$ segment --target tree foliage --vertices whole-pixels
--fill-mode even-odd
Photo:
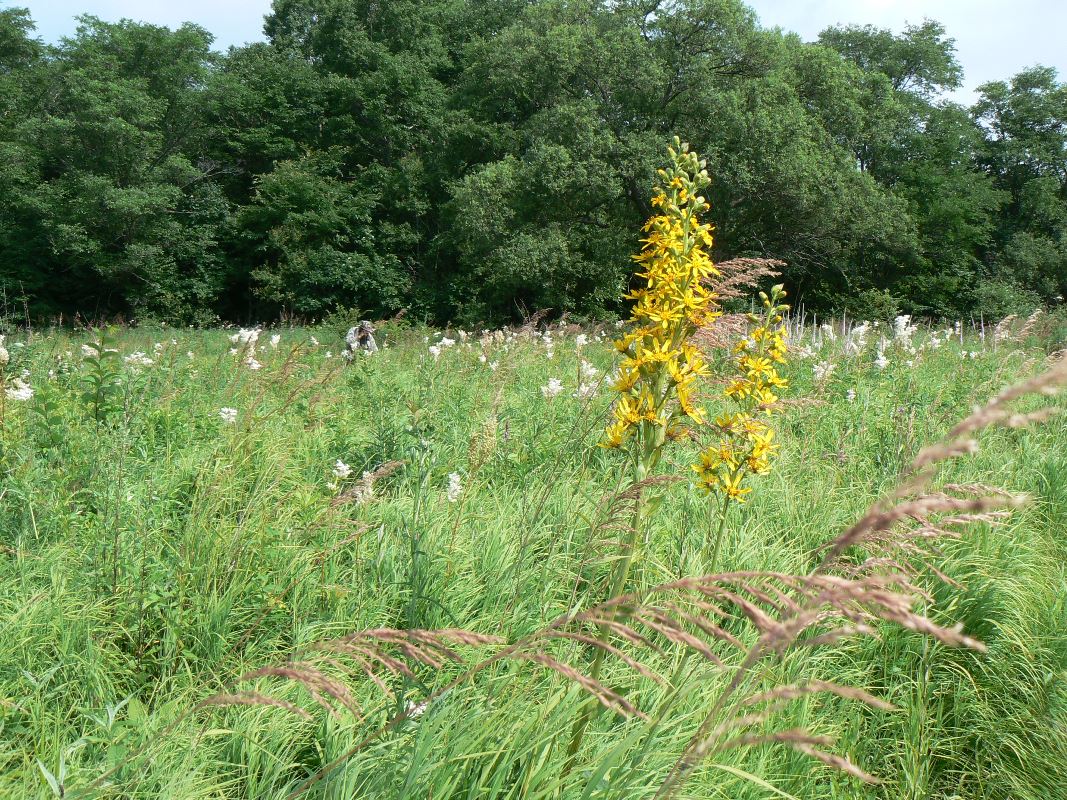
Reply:
[[[751,255],[784,258],[793,295],[810,308],[854,308],[860,297],[888,298],[905,311],[928,315],[994,314],[1063,296],[1067,285],[1067,90],[1052,69],[1041,67],[983,86],[972,110],[941,99],[963,80],[951,37],[934,21],[896,33],[870,27],[830,28],[814,43],[761,25],[741,0],[449,0],[435,4],[411,0],[276,0],[264,28],[266,41],[217,53],[208,32],[191,23],[176,29],[82,17],[76,35],[50,46],[34,38],[32,19],[24,9],[0,10],[0,286],[9,303],[23,297],[34,313],[123,314],[188,322],[269,317],[283,311],[316,318],[339,306],[465,322],[513,318],[540,307],[582,316],[618,312],[656,164],[675,133],[707,155],[717,258]]]

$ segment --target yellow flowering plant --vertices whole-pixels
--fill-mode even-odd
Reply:
[[[630,321],[635,327],[614,345],[624,355],[614,387],[619,394],[602,446],[613,448],[631,445],[637,482],[652,471],[667,440],[680,436],[685,421],[699,425],[705,422],[705,411],[694,403],[694,384],[698,378],[709,374],[705,360],[689,339],[696,330],[721,316],[714,295],[704,283],[717,274],[707,250],[712,244],[711,226],[699,219],[710,207],[701,192],[710,182],[704,162],[676,137],[669,150],[670,168],[658,170],[659,183],[650,202],[656,211],[643,228],[642,251],[633,257],[641,269],[635,276],[639,284],[626,298],[633,301]]]
[[[721,436],[716,443],[703,450],[697,463],[692,466],[698,477],[698,485],[709,494],[720,495],[723,499],[718,533],[715,538],[711,562],[715,564],[730,502],[743,504],[752,489],[744,484],[750,476],[767,474],[779,446],[774,441],[774,430],[766,420],[776,411],[779,398],[776,392],[787,387],[788,381],[779,375],[777,365],[785,364],[787,353],[787,332],[783,316],[789,307],[781,302],[787,295],[781,284],[773,287],[770,294],[760,292],[763,309],[762,315],[749,314],[749,321],[756,325],[734,348],[735,372],[723,392],[730,409],[714,421]]]
[[[696,380],[709,374],[708,366],[698,348],[688,340],[696,331],[721,315],[714,294],[705,283],[718,274],[707,251],[713,243],[710,224],[701,221],[700,215],[711,208],[701,192],[710,184],[705,162],[676,137],[668,151],[670,166],[656,171],[659,179],[650,203],[655,211],[643,228],[642,251],[632,258],[639,266],[636,286],[625,298],[633,302],[630,319],[633,328],[614,345],[624,355],[613,388],[619,393],[601,446],[609,448],[628,447],[633,463],[633,481],[637,486],[652,473],[668,440],[680,438],[688,424],[704,425],[707,413],[693,401]],[[623,594],[642,530],[643,498],[638,494],[623,556],[616,565],[608,598]],[[572,759],[595,709],[591,705],[576,721],[569,750]],[[591,673],[593,680],[598,679],[605,649],[597,648]],[[604,642],[610,631],[604,626],[598,635]]]

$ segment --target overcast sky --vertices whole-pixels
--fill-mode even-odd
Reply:
[[[955,95],[958,100],[969,104],[975,87],[988,80],[1005,79],[1027,67],[1040,63],[1058,68],[1061,80],[1067,80],[1067,0],[746,0],[758,13],[764,27],[779,27],[799,33],[806,40],[814,39],[823,28],[836,24],[871,24],[899,31],[908,23],[921,23],[925,16],[942,22],[956,42],[958,58],[964,69],[964,89]],[[126,17],[173,27],[192,20],[214,33],[218,49],[262,38],[262,19],[270,7],[270,0],[25,0],[0,0],[0,7],[28,6],[38,26],[38,32],[47,42],[75,32],[74,15],[87,12],[110,21]]]

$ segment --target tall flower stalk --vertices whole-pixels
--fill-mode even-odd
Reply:
[[[698,476],[698,485],[708,493],[722,498],[718,528],[712,544],[711,565],[716,565],[730,503],[744,504],[752,488],[745,484],[750,476],[768,474],[779,446],[774,441],[774,430],[766,420],[778,409],[778,392],[789,384],[777,371],[777,365],[785,363],[787,352],[787,330],[782,317],[789,307],[781,302],[787,295],[782,284],[772,287],[770,295],[760,292],[763,309],[762,315],[749,314],[749,321],[757,326],[734,349],[735,371],[723,393],[731,409],[718,417],[715,424],[721,435],[718,442],[704,449],[693,468]]]
[[[634,328],[614,345],[624,356],[613,388],[619,393],[602,447],[630,449],[633,484],[641,484],[655,469],[666,443],[681,436],[687,424],[703,425],[706,420],[705,410],[694,403],[694,385],[698,378],[710,374],[701,352],[690,340],[693,333],[722,315],[706,282],[718,274],[706,249],[712,245],[711,225],[699,219],[710,207],[701,192],[711,183],[702,160],[676,137],[669,151],[670,167],[658,170],[659,183],[650,202],[656,212],[643,227],[642,251],[633,257],[640,268],[635,277],[639,283],[625,298],[633,301],[630,320]],[[640,536],[643,505],[639,496],[625,556],[619,563],[612,580],[610,597],[625,592],[626,582]]]
[[[624,594],[631,567],[644,528],[642,482],[652,474],[667,442],[682,435],[687,424],[700,425],[706,423],[706,412],[693,401],[696,380],[710,372],[698,348],[689,341],[693,333],[714,321],[721,313],[706,282],[718,274],[707,251],[712,245],[711,225],[701,221],[700,215],[711,208],[701,193],[711,183],[702,160],[676,137],[668,151],[670,165],[657,171],[659,182],[650,201],[655,212],[644,226],[641,252],[633,257],[638,266],[637,287],[625,297],[633,302],[630,319],[633,329],[614,344],[624,356],[613,388],[619,393],[601,446],[628,449],[631,460],[633,482],[638,493],[622,559],[617,563],[609,588],[608,598]],[[590,704],[575,723],[568,753],[573,760],[596,707]],[[598,681],[605,649],[598,646],[590,676]],[[605,643],[610,630],[603,625],[598,632],[598,642]]]

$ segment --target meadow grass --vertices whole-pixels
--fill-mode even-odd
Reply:
[[[682,666],[679,694],[658,724],[598,713],[573,772],[562,769],[570,726],[588,699],[573,681],[524,661],[501,661],[421,705],[464,670],[459,664],[416,665],[408,676],[345,680],[360,713],[328,713],[296,682],[260,677],[250,688],[306,710],[307,717],[264,705],[196,707],[206,697],[238,691],[240,675],[287,660],[307,645],[369,629],[464,629],[514,642],[562,615],[600,602],[618,552],[611,498],[626,486],[620,455],[598,447],[611,398],[605,381],[616,355],[599,328],[579,347],[574,329],[535,334],[466,335],[432,355],[442,333],[394,324],[382,328],[383,351],[344,363],[338,330],[286,328],[264,333],[253,351],[222,330],[121,329],[105,342],[117,355],[83,358],[96,334],[55,330],[11,334],[5,381],[26,372],[33,399],[5,398],[0,435],[0,797],[281,798],[406,709],[409,716],[347,757],[301,796],[328,798],[651,798],[726,680],[724,669],[668,651],[656,657],[666,673]],[[984,431],[978,454],[943,466],[939,481],[988,483],[1033,497],[1004,524],[970,526],[960,539],[942,542],[936,566],[960,585],[930,579],[929,615],[985,642],[988,652],[950,647],[894,626],[832,648],[788,653],[763,676],[768,686],[814,674],[874,691],[896,708],[878,711],[836,696],[806,695],[789,704],[778,723],[837,738],[837,749],[884,782],[871,786],[780,746],[730,749],[703,763],[676,796],[710,798],[979,798],[1053,800],[1067,783],[1067,428],[1056,419],[1040,427]],[[743,508],[732,509],[717,569],[809,572],[817,549],[893,489],[916,453],[1003,386],[1041,370],[1060,335],[1048,324],[1022,341],[967,331],[910,354],[889,340],[884,368],[875,364],[877,329],[861,353],[846,355],[841,335],[796,330],[788,397],[797,400],[780,419],[781,460]],[[665,487],[632,575],[641,587],[705,573],[715,512],[688,480],[698,445],[685,442],[670,450],[658,472],[687,478]],[[636,707],[654,711],[670,690],[607,661],[602,683],[622,687]],[[573,641],[564,655],[580,669],[593,656]],[[390,462],[404,462],[370,484],[363,476]],[[703,400],[714,413],[718,388],[711,383]],[[814,363],[835,365],[816,381]],[[448,497],[454,472],[462,491]],[[916,345],[938,336],[921,330]]]

